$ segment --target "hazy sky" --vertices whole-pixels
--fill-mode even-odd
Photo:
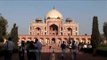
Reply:
[[[79,0],[73,1],[75,0],[66,0],[68,1],[62,0],[57,0],[59,1],[53,0],[47,0],[43,1],[45,0],[40,1],[38,0],[39,1],[34,0],[30,1],[32,0],[22,0],[16,1],[12,0],[2,1],[4,0],[0,1],[0,12],[4,18],[5,17],[8,21],[8,32],[10,32],[11,27],[12,29],[13,23],[16,23],[19,28],[19,34],[28,34],[28,29],[30,22],[34,20],[38,17],[41,17],[43,20],[47,12],[55,6],[55,7],[63,16],[64,20],[69,17],[70,18],[75,21],[79,24],[79,30],[80,34],[85,34],[83,33],[91,34],[92,24],[92,20],[93,16],[98,16],[99,24],[99,28],[101,33],[104,33],[101,31],[103,31],[102,29],[104,21],[105,22],[107,22],[107,1],[103,0],[102,1],[98,1],[94,0],[95,1],[90,0],[92,1]]]

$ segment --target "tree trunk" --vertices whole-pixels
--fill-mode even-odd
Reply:
[[[96,56],[96,48],[93,48],[93,56]]]

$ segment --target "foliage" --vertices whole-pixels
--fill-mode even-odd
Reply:
[[[91,39],[91,43],[93,51],[93,56],[96,56],[97,50],[97,48],[101,41],[101,38],[100,33],[98,27],[98,20],[97,16],[94,16],[93,19],[92,32]]]
[[[6,35],[6,30],[8,22],[7,21],[4,17],[0,16],[0,42],[3,42],[3,39]]]
[[[107,22],[104,22],[103,29],[104,34],[107,40]]]
[[[18,38],[18,27],[16,26],[16,22],[13,26],[13,28],[11,30],[10,36],[17,46]]]
[[[100,33],[98,27],[98,20],[97,16],[94,16],[93,19],[92,32],[91,38],[91,42],[92,48],[97,48],[97,47],[100,43],[101,42],[101,38]]]

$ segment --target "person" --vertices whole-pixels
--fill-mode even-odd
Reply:
[[[82,46],[82,44],[80,42],[78,45],[78,52],[80,55],[81,51],[80,53]]]
[[[69,46],[69,51],[71,52],[72,47],[72,43],[70,43]]]
[[[35,48],[34,43],[33,41],[30,41],[28,51],[29,51],[28,54],[29,54],[28,57],[29,55],[28,60],[36,60],[35,52]]]
[[[27,56],[28,60],[30,60],[30,51],[29,53],[30,45],[30,41],[27,41],[26,46],[25,44],[25,48],[27,52]]]
[[[19,60],[24,60],[24,56],[25,48],[24,41],[21,41],[21,46],[19,46]]]
[[[63,60],[64,56],[66,46],[64,40],[61,44],[61,51],[62,49],[61,56]]]
[[[72,60],[76,60],[76,59],[77,47],[76,43],[73,39],[72,46]]]
[[[41,42],[37,39],[35,39],[35,44],[34,45],[36,49],[36,54],[35,52],[36,58],[36,60],[41,60],[41,52],[42,46]]]
[[[5,49],[4,53],[5,52],[4,56],[4,60],[12,60],[12,55],[14,48],[15,50],[15,46],[14,42],[13,42],[11,37],[10,36],[4,45],[4,51]]]

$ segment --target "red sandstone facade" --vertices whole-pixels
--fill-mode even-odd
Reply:
[[[29,41],[34,41],[35,38],[39,39],[42,44],[51,44],[52,42],[56,42],[54,43],[59,44],[63,41],[67,42],[69,39],[70,37],[71,41],[73,39],[78,42],[81,42],[90,43],[90,38],[91,38],[89,34],[89,36],[87,35],[79,35],[79,25],[74,21],[69,18],[67,18],[64,22],[62,14],[55,9],[54,8],[52,9],[45,15],[45,19],[43,21],[41,18],[37,18],[35,21],[31,22],[31,24],[29,26],[29,35],[19,35],[19,42],[23,40],[23,41],[27,42],[25,41],[31,40]]]

